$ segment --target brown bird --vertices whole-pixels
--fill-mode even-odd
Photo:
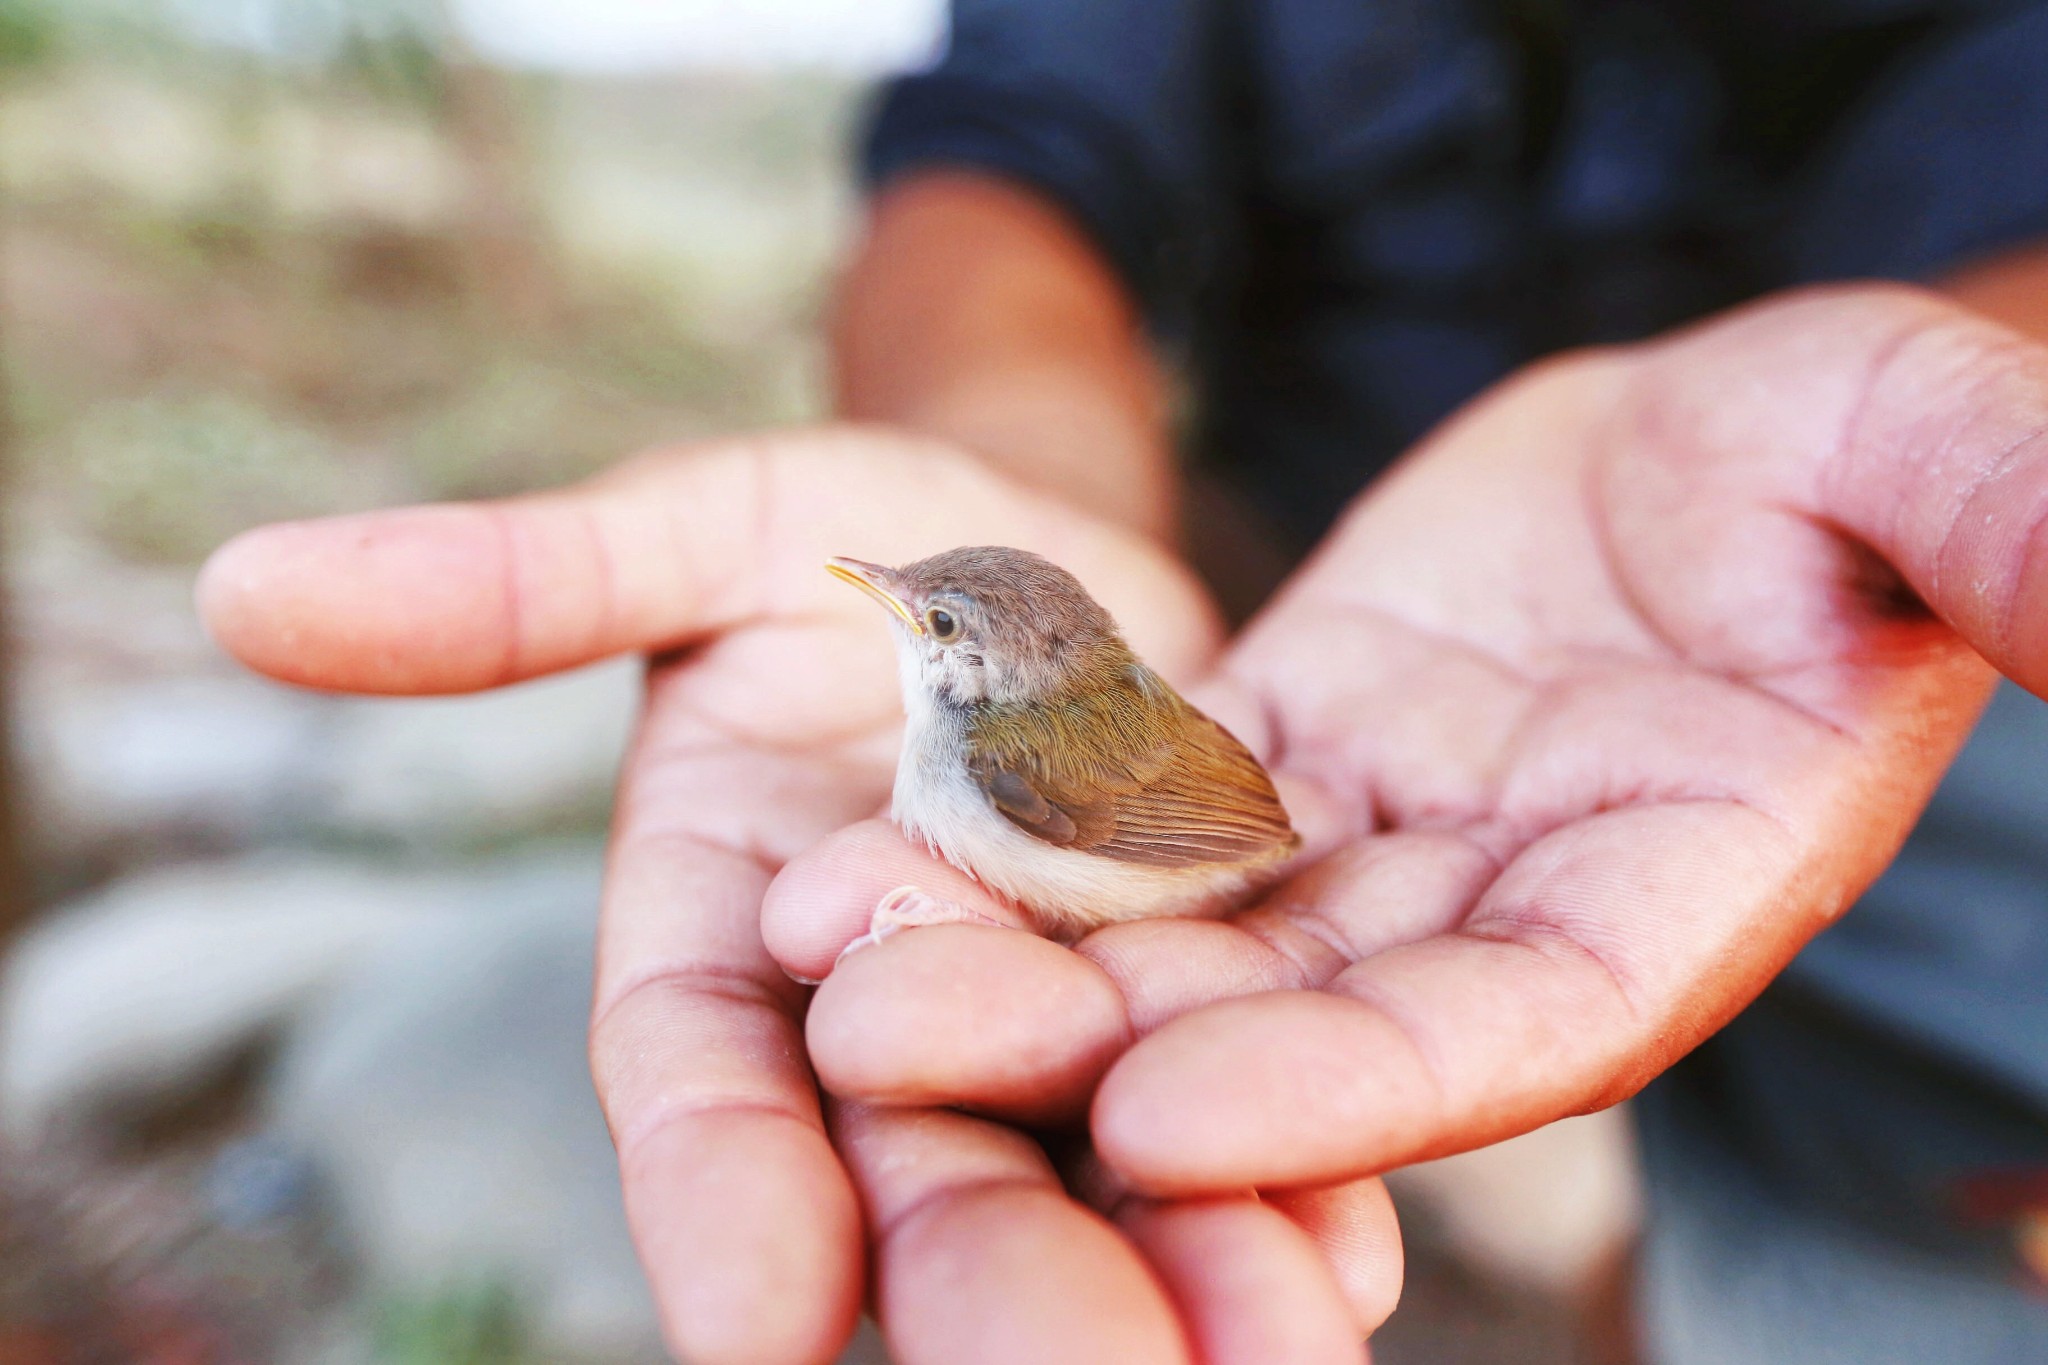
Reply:
[[[1003,547],[967,547],[892,568],[839,556],[827,570],[877,599],[894,617],[907,724],[893,793],[892,817],[905,831],[1018,907],[1041,933],[1067,939],[1107,923],[1150,916],[1219,913],[1238,904],[1296,851],[1300,841],[1266,771],[1241,742],[1181,697],[1131,651],[1112,618],[1069,572],[1035,554]],[[866,943],[906,925],[987,918],[905,887],[882,899]]]

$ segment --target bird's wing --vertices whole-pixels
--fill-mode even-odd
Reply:
[[[1151,677],[1127,693],[1110,689],[1076,702],[1028,707],[992,716],[972,732],[970,768],[999,811],[1017,827],[1052,845],[1165,868],[1243,862],[1292,849],[1298,841],[1269,777],[1249,751],[1221,727]]]

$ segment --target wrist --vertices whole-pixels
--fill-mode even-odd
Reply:
[[[1101,255],[1063,212],[1034,192],[984,176],[932,170],[883,190],[873,204],[868,234],[841,283],[833,336],[839,414],[940,438],[971,453],[1014,481],[1047,492],[1158,541],[1172,540],[1177,521],[1176,473],[1167,431],[1165,384],[1145,338],[1135,305]]]
[[[2040,341],[2048,341],[2048,243],[2034,243],[2008,251],[1954,272],[1940,283],[1939,288],[1966,307]]]
[[[943,440],[1012,481],[1048,494],[1159,543],[1176,540],[1179,515],[1179,476],[1162,435],[1126,422],[1114,401],[1059,374],[1022,368],[967,378],[887,414],[847,410],[846,417],[886,420],[895,427]]]

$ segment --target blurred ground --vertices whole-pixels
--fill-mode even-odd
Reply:
[[[620,79],[517,77],[463,64],[404,29],[341,44],[315,62],[195,48],[138,21],[87,32],[13,0],[0,7],[0,201],[4,201],[4,365],[13,450],[0,534],[13,612],[11,682],[41,922],[10,961],[0,1002],[0,1361],[478,1365],[656,1359],[581,1055],[597,843],[636,682],[627,664],[477,699],[374,703],[285,692],[240,676],[209,648],[188,609],[192,568],[221,539],[263,519],[526,488],[573,478],[649,443],[817,415],[822,402],[815,316],[852,205],[840,151],[859,93],[846,79],[810,74]],[[1585,1285],[1556,1267],[1600,1260],[1626,1215],[1625,1166],[1600,1139],[1511,1159],[1501,1178],[1418,1181],[1409,1189],[1416,1253],[1406,1304],[1375,1346],[1379,1362],[1558,1364],[1605,1359],[1580,1329]],[[1490,1252],[1475,1239],[1472,1198],[1525,1232]],[[1530,1187],[1553,1194],[1535,1213],[1515,1201]]]

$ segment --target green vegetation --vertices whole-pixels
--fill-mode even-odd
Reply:
[[[63,24],[60,13],[51,0],[0,0],[0,75],[39,68],[53,60],[59,51]]]
[[[378,1307],[373,1347],[378,1365],[544,1365],[529,1349],[513,1292],[500,1282],[487,1282],[415,1298],[388,1300]]]
[[[278,0],[233,9],[266,41],[260,48],[196,44],[171,0],[0,1],[0,34],[17,74],[0,86],[0,176],[4,176],[10,308],[6,382],[16,429],[16,491],[130,559],[189,565],[225,536],[256,521],[414,499],[496,494],[579,477],[645,445],[814,415],[819,407],[813,320],[847,198],[837,148],[854,92],[816,76],[601,84],[507,74],[450,56],[435,3]]]

